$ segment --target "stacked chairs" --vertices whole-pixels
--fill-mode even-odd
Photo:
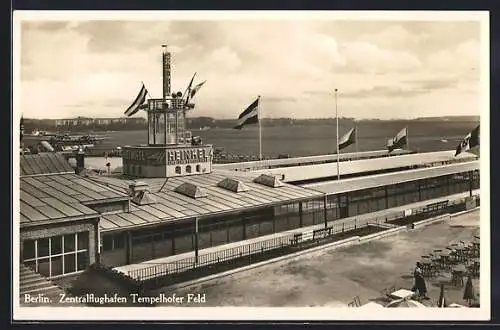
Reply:
[[[468,258],[466,265],[468,275],[469,274],[474,278],[478,278],[480,274],[480,259],[478,258],[470,258],[469,260]]]
[[[459,263],[465,262],[467,259],[469,254],[470,246],[469,244],[463,241],[460,241],[458,245],[456,247],[457,258]]]
[[[458,265],[453,267],[451,271],[452,271],[452,283],[454,286],[463,287],[464,283],[463,278],[467,272],[467,268],[462,264],[460,264]]]
[[[441,254],[443,250],[441,249],[435,249],[432,254],[431,257],[431,261],[434,269],[435,268],[436,270],[440,270],[444,267],[442,267],[442,263]]]
[[[348,303],[348,307],[359,307],[361,306],[361,302],[359,296],[355,296],[352,301]]]
[[[432,264],[430,255],[424,255],[420,257],[422,258],[420,262],[421,262],[423,275],[425,277],[431,277],[434,275],[434,271],[435,269]]]
[[[449,254],[446,261],[448,270],[451,270],[452,267],[458,264],[459,264],[459,257],[456,249],[456,245],[452,244],[451,246],[446,248],[447,249]]]
[[[451,270],[452,264],[453,264],[452,251],[449,249],[447,248],[443,250],[440,255],[441,259],[441,269]]]
[[[391,295],[395,290],[396,292],[396,287],[394,286],[391,287],[383,289],[381,293],[382,299],[385,303],[391,302],[393,299]]]
[[[480,254],[480,237],[478,236],[473,236],[473,239],[471,243],[472,244],[471,253],[473,258],[479,258]]]

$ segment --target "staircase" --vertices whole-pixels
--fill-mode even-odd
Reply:
[[[50,304],[53,305],[57,305],[61,296],[65,291],[46,278],[27,267],[21,264],[20,267],[20,282],[19,280],[20,289],[19,293],[20,303],[23,306],[37,306]],[[35,298],[41,294],[42,296],[50,299],[50,302],[38,303],[29,303],[25,302],[26,293]],[[63,306],[76,305],[74,304],[66,304]]]

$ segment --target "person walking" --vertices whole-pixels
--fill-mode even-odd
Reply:
[[[418,292],[418,297],[421,298],[425,299],[429,299],[427,296],[427,292],[425,280],[423,274],[422,266],[420,262],[417,262],[414,271],[414,278],[415,280],[414,285],[411,291],[416,292]]]

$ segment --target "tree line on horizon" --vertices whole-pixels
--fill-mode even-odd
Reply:
[[[131,123],[89,124],[56,126],[56,119],[36,119],[24,118],[24,129],[26,133],[36,130],[55,130],[59,131],[70,130],[139,130],[147,128],[147,121],[136,121]],[[346,117],[339,118],[339,125],[355,125],[359,123],[381,122],[400,123],[408,123],[417,121],[434,122],[446,121],[455,122],[479,122],[479,116],[447,116],[443,117],[430,117],[411,119],[358,119]],[[261,126],[268,127],[330,125],[336,125],[336,118],[310,118],[306,119],[286,118],[261,118]],[[231,128],[236,124],[236,119],[217,119],[210,117],[196,117],[186,118],[187,129],[214,128]]]

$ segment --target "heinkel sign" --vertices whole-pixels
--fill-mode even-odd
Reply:
[[[140,162],[141,163],[147,162],[148,164],[157,166],[162,165],[174,165],[194,163],[209,162],[211,161],[213,154],[213,150],[211,146],[205,147],[174,148],[162,149],[157,148],[151,148],[125,149],[122,156],[124,161],[132,163]]]

